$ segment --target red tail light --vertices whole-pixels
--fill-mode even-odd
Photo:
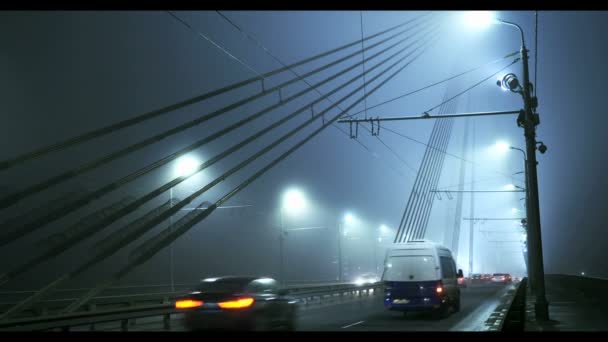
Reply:
[[[218,304],[220,308],[225,309],[237,309],[250,307],[254,303],[254,299],[251,297],[243,297],[236,300],[231,301],[219,302]]]
[[[436,288],[436,292],[438,295],[442,295],[444,291],[443,285],[442,281],[439,281],[437,284]]]
[[[179,300],[175,302],[175,308],[180,309],[199,307],[203,305],[203,301],[187,299],[183,300]]]

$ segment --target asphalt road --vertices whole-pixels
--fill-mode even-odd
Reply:
[[[382,301],[382,296],[375,296],[368,300],[308,310],[300,314],[299,319],[298,330],[307,331],[442,331],[459,330],[458,326],[466,327],[465,321],[470,321],[467,325],[473,325],[488,317],[483,314],[489,310],[493,301],[504,286],[488,285],[463,288],[461,294],[461,311],[443,319],[436,319],[433,315],[421,313],[410,313],[404,317],[403,313],[387,311],[384,307]],[[476,315],[484,317],[471,317]],[[488,307],[486,311],[484,306]]]
[[[412,313],[405,317],[402,313],[389,311],[384,308],[381,294],[364,299],[299,311],[297,327],[297,331],[461,331],[473,330],[482,324],[492,311],[505,286],[488,284],[484,285],[470,286],[461,290],[461,311],[443,319],[438,319],[429,314],[419,313]],[[163,331],[160,318],[139,319],[136,324],[129,327],[129,331]],[[171,331],[186,331],[178,315],[171,322]],[[118,324],[109,325],[101,326],[95,327],[99,330],[119,330]]]

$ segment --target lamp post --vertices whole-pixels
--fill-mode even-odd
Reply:
[[[527,168],[528,169],[526,152],[522,149],[512,146],[508,146],[512,150],[517,150],[521,152],[523,156],[524,164],[524,168],[523,175],[524,173],[525,195],[526,224],[525,228],[526,230],[526,246],[530,246],[529,235],[527,232],[528,222],[531,215],[530,211],[532,207],[530,204],[528,174]],[[527,266],[531,292],[534,294],[536,293],[536,286],[534,276],[536,272],[531,271],[530,259],[526,257],[526,266]],[[531,260],[535,261],[534,258]]]
[[[343,218],[343,219],[339,221],[338,226],[338,273],[339,271],[338,277],[338,281],[341,282],[343,281],[343,260],[342,245],[342,241],[344,233],[344,224],[350,224],[354,223],[355,219],[352,213],[346,213]]]
[[[185,177],[190,175],[196,172],[200,163],[194,156],[190,155],[185,155],[177,160],[174,169],[174,175],[177,177]],[[174,292],[175,290],[174,277],[174,246],[172,241],[170,244],[170,277],[171,291]],[[170,207],[173,207],[174,198],[173,193],[173,186],[170,190]],[[171,233],[173,226],[174,219],[172,214],[170,220],[169,233]]]
[[[283,286],[286,285],[284,273],[285,266],[284,247],[284,241],[286,233],[284,225],[284,210],[287,209],[289,213],[295,214],[301,212],[306,206],[306,200],[302,191],[295,188],[293,188],[286,191],[283,196],[282,203],[279,210],[280,214],[280,224],[279,247],[279,257],[280,261],[279,272],[279,276],[280,282]]]
[[[536,295],[535,310],[536,318],[541,321],[549,319],[548,310],[548,304],[545,294],[544,274],[541,233],[537,168],[536,151],[536,126],[540,123],[539,116],[536,112],[538,102],[537,98],[530,95],[532,86],[529,79],[528,52],[526,48],[523,29],[517,24],[499,19],[498,23],[514,27],[518,29],[521,35],[521,43],[520,54],[523,66],[523,85],[520,85],[514,74],[508,74],[501,83],[508,89],[521,95],[524,103],[524,110],[521,111],[517,121],[518,126],[523,128],[526,141],[526,163],[528,206],[527,212],[528,216],[528,249],[531,269],[529,273],[536,282]],[[547,148],[540,142],[541,147],[539,149],[543,154]]]

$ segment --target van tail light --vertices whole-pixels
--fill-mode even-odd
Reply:
[[[442,281],[438,282],[436,288],[436,292],[438,295],[442,295],[444,291],[444,288],[442,282],[440,282]]]
[[[237,309],[246,308],[252,306],[254,302],[254,298],[250,297],[243,297],[238,299],[230,301],[220,302],[218,304],[219,307],[223,309]]]
[[[181,300],[177,300],[175,304],[175,308],[179,309],[183,309],[199,307],[203,305],[203,301],[188,299],[185,299]]]

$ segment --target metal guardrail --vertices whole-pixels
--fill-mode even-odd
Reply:
[[[120,322],[122,331],[128,331],[129,322],[138,318],[162,316],[164,329],[169,331],[172,314],[182,313],[184,311],[175,309],[172,303],[167,304],[140,306],[107,310],[103,310],[37,317],[7,320],[0,322],[0,331],[31,331],[60,329],[66,331],[73,327],[89,325],[91,330],[95,330],[95,324],[111,322]],[[315,285],[287,288],[289,295],[298,299],[301,306],[306,309],[311,305],[325,303],[329,304],[342,300],[372,295],[377,289],[384,288],[382,283],[359,286],[352,284]]]
[[[95,311],[101,309],[106,309],[119,308],[168,303],[173,298],[187,292],[197,284],[177,284],[173,286],[178,289],[172,292],[168,291],[157,292],[160,289],[170,288],[170,285],[125,286],[109,288],[104,293],[123,291],[132,291],[136,293],[107,295],[93,297],[82,311]],[[90,289],[80,288],[78,289],[63,289],[55,291],[53,294],[63,296],[44,300],[38,302],[28,309],[15,318],[22,318],[34,316],[43,316],[59,312],[77,299],[84,293]],[[0,312],[4,312],[21,301],[34,291],[2,291],[0,294]],[[25,296],[24,298],[10,300],[2,298],[10,296],[17,297],[20,295]]]
[[[526,318],[525,314],[526,312],[526,302],[527,282],[527,278],[523,278],[519,285],[517,289],[514,297],[507,311],[506,316],[502,322],[500,329],[500,331],[507,332],[523,332]]]
[[[485,331],[506,331],[510,332],[515,331],[523,331],[525,320],[525,298],[527,286],[527,278],[523,278],[514,288],[509,289],[490,316],[485,322]]]

